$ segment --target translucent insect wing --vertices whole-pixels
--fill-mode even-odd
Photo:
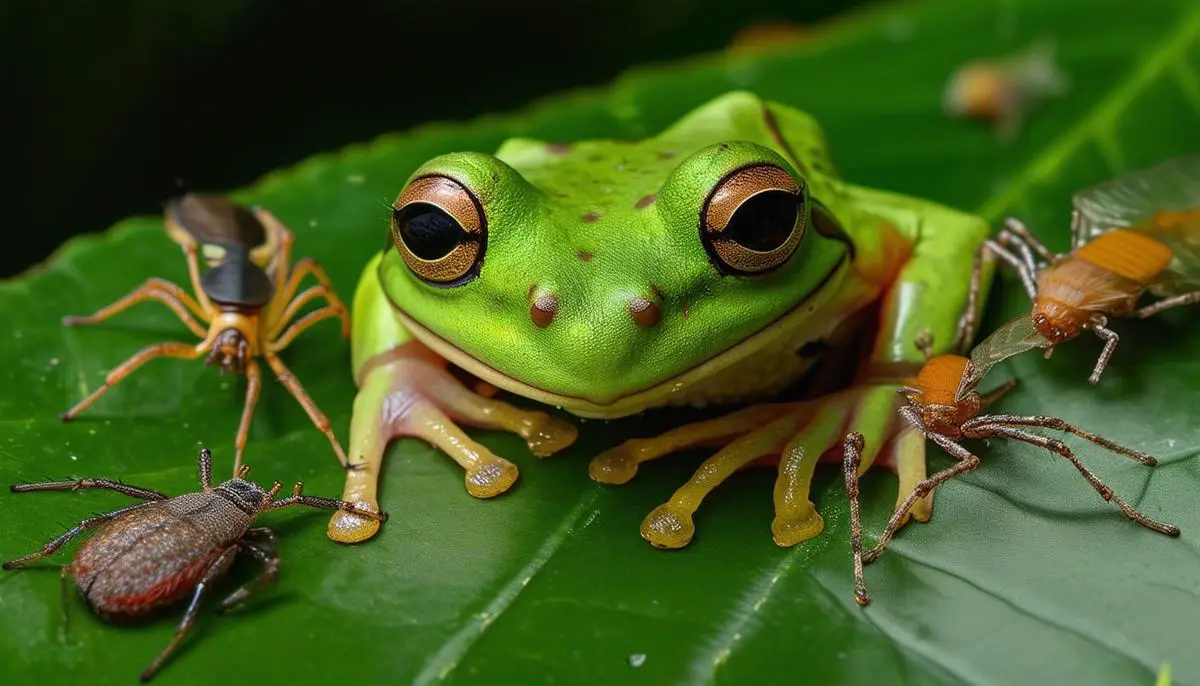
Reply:
[[[1079,216],[1079,230],[1087,240],[1116,228],[1124,228],[1145,233],[1165,243],[1174,252],[1174,258],[1153,290],[1161,296],[1193,290],[1200,284],[1200,155],[1172,159],[1155,166],[1126,174],[1104,183],[1077,192],[1072,201]],[[1186,222],[1162,222],[1164,213],[1190,214]]]
[[[221,196],[191,193],[168,201],[165,205],[169,226],[168,231],[175,240],[192,242],[201,246],[239,247],[250,250],[267,242],[266,230],[254,215],[244,208]]]
[[[1031,317],[1027,315],[1022,315],[1000,327],[976,346],[969,354],[970,365],[959,386],[956,397],[962,397],[976,386],[996,364],[1010,357],[1034,348],[1045,348],[1050,346],[1050,342],[1034,328]]]

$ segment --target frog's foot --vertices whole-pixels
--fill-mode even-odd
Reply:
[[[864,434],[866,444],[860,474],[870,467],[895,429],[896,386],[856,387],[815,401],[755,406],[715,419],[683,426],[651,439],[633,439],[596,457],[589,470],[594,479],[608,483],[623,483],[633,477],[640,463],[691,447],[724,443],[724,447],[702,464],[693,477],[642,522],[641,535],[655,547],[675,549],[688,545],[695,533],[693,515],[707,495],[736,471],[770,456],[779,456],[779,470],[774,497],[776,516],[771,529],[780,546],[791,546],[816,536],[823,530],[823,521],[808,497],[815,465],[828,450],[840,447],[842,438],[849,430]],[[925,476],[924,439],[918,432],[901,431],[882,461],[896,470],[900,478],[898,502]],[[922,521],[929,518],[931,501],[925,498],[912,509],[912,516]]]
[[[711,420],[685,425],[652,438],[644,439],[631,439],[598,455],[589,465],[590,477],[599,482],[609,484],[623,484],[634,478],[641,463],[683,450],[696,447],[725,445],[734,439],[744,435],[794,409],[798,405],[781,403],[754,406]]]
[[[516,465],[496,455],[467,436],[459,425],[511,431],[525,439],[532,453],[542,458],[570,445],[577,437],[577,428],[542,412],[526,411],[470,391],[441,365],[421,357],[403,357],[372,367],[363,380],[354,404],[350,442],[350,464],[358,468],[348,471],[342,499],[378,511],[377,488],[385,448],[392,439],[407,436],[420,438],[439,448],[464,468],[466,491],[476,498],[491,498],[507,491],[520,476]],[[351,543],[367,540],[377,532],[380,523],[340,511],[331,516],[327,535],[335,541]]]

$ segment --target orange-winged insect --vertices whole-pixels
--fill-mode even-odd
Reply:
[[[246,209],[218,195],[189,194],[165,204],[165,229],[169,237],[184,249],[194,296],[175,284],[154,276],[124,297],[89,316],[64,316],[64,325],[97,324],[144,300],[164,303],[200,341],[196,343],[166,342],[147,346],[108,373],[104,383],[60,417],[69,422],[115,384],[152,359],[164,357],[194,360],[206,355],[206,363],[248,378],[243,411],[235,442],[234,475],[239,472],[253,412],[261,386],[261,372],[255,358],[261,357],[329,440],[341,465],[349,464],[327,418],[278,356],[302,331],[327,318],[340,318],[343,338],[350,335],[349,315],[321,266],[310,257],[291,263],[292,233],[265,208]],[[299,317],[302,307],[321,297],[328,304]],[[310,274],[319,283],[299,293],[302,279]],[[209,268],[201,274],[201,257]]]
[[[1200,156],[1177,158],[1080,191],[1073,198],[1071,251],[1054,255],[1018,220],[1010,217],[996,239],[987,241],[977,257],[969,302],[958,329],[960,340],[972,329],[979,314],[978,289],[984,253],[990,252],[1016,270],[1033,304],[1031,318],[1038,331],[1048,341],[1047,356],[1057,344],[1076,338],[1083,330],[1090,330],[1105,343],[1088,381],[1097,384],[1118,343],[1119,335],[1107,326],[1110,317],[1146,318],[1173,307],[1200,302]],[[1163,299],[1140,307],[1137,302],[1147,291]]]
[[[1176,526],[1155,521],[1128,505],[1083,464],[1066,443],[1032,432],[1031,428],[1039,427],[1069,433],[1148,466],[1158,464],[1154,457],[1120,445],[1053,417],[980,413],[1018,385],[1017,379],[1008,380],[990,391],[980,393],[979,386],[986,373],[999,361],[1035,347],[1045,347],[1047,342],[1027,316],[1004,325],[973,349],[968,357],[951,354],[930,356],[930,340],[917,341],[927,357],[913,384],[899,390],[906,402],[897,410],[905,420],[953,457],[955,463],[918,483],[906,499],[896,508],[873,549],[863,552],[858,485],[863,439],[860,433],[850,433],[843,441],[843,463],[845,484],[850,501],[851,529],[856,602],[865,607],[871,600],[865,584],[863,566],[878,559],[907,518],[913,505],[933,492],[936,487],[957,476],[978,469],[981,459],[960,444],[962,440],[996,438],[1019,441],[1043,448],[1068,460],[1100,495],[1119,509],[1129,518],[1150,529],[1172,537],[1181,534]]]

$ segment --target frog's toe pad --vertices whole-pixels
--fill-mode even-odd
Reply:
[[[593,480],[601,483],[617,485],[626,483],[634,477],[638,470],[638,464],[632,451],[628,449],[627,444],[623,444],[603,452],[593,459],[589,465],[589,474]]]
[[[369,539],[376,535],[380,528],[381,522],[363,517],[344,511],[337,511],[332,516],[327,527],[327,534],[329,538],[337,542],[349,544],[359,543]],[[358,503],[365,509],[378,510],[368,503]]]
[[[548,456],[571,445],[578,436],[578,429],[574,425],[541,412],[532,415],[528,422],[527,429],[523,434],[531,453],[539,458]]]
[[[516,481],[519,475],[519,471],[515,464],[501,458],[495,458],[484,462],[466,472],[465,485],[468,493],[474,497],[484,499],[494,497],[508,491]]]
[[[671,504],[667,503],[656,508],[645,518],[641,526],[641,535],[655,547],[667,549],[677,549],[686,546],[692,539],[696,531],[690,514],[679,510]]]
[[[782,547],[790,547],[811,539],[820,534],[824,525],[822,518],[810,503],[799,515],[777,515],[772,523],[772,531],[775,542]]]

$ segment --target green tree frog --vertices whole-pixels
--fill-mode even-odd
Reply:
[[[671,497],[643,520],[642,535],[659,548],[681,548],[694,536],[693,514],[709,492],[738,469],[767,462],[776,464],[774,539],[791,546],[819,534],[824,524],[808,496],[815,465],[850,430],[866,437],[862,470],[877,462],[897,472],[901,498],[926,474],[924,438],[904,429],[896,413],[898,389],[913,377],[924,358],[911,341],[928,330],[944,351],[954,345],[956,324],[965,306],[974,258],[989,229],[981,218],[926,201],[848,184],[836,172],[818,122],[803,112],[738,91],[715,98],[648,141],[589,140],[566,144],[523,139],[507,140],[494,155],[468,152],[435,156],[412,173],[393,206],[390,246],[367,264],[353,302],[352,365],[358,391],[353,410],[345,499],[378,511],[377,483],[386,446],[395,436],[419,437],[444,451],[464,468],[467,492],[481,499],[504,493],[518,479],[518,467],[467,436],[462,425],[518,433],[538,457],[570,446],[578,434],[572,424],[545,412],[520,409],[493,397],[498,388],[586,418],[618,418],[669,405],[727,405],[731,413],[626,442],[593,458],[589,474],[601,483],[623,483],[633,477],[640,463],[701,444],[719,449]],[[339,511],[329,523],[329,537],[345,543],[373,537],[379,523]],[[482,381],[470,387],[451,372],[450,363]],[[806,387],[809,395],[778,402],[788,387]],[[932,503],[924,501],[912,516],[927,521]]]

